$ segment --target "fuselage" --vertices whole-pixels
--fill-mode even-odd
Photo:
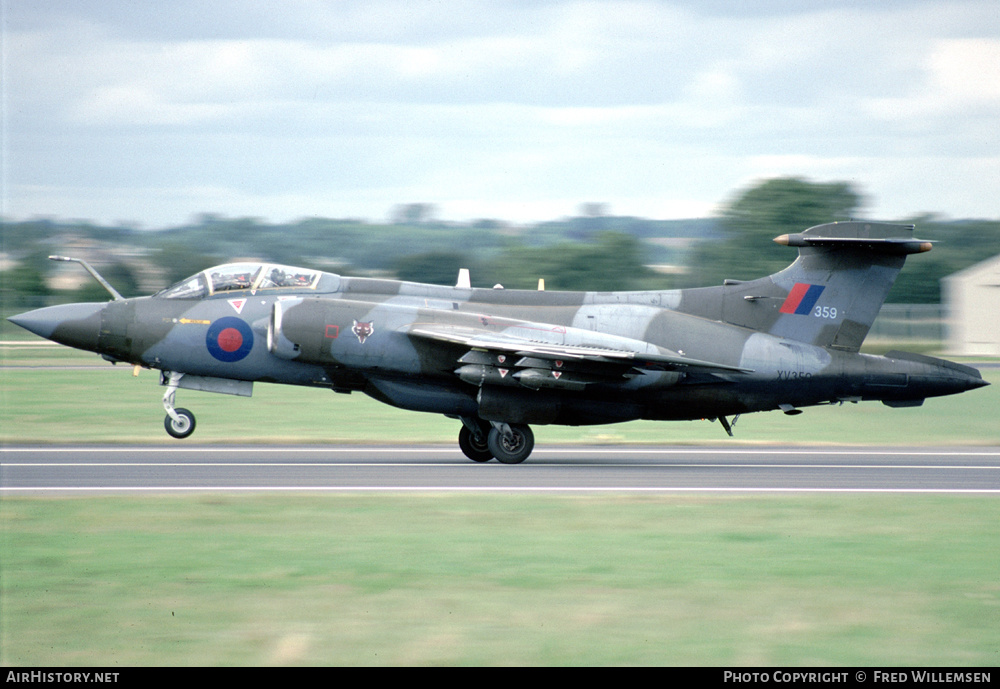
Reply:
[[[811,405],[880,400],[889,406],[917,406],[927,397],[952,394],[987,385],[975,368],[901,351],[878,356],[859,353],[863,342],[908,255],[929,251],[932,243],[913,238],[913,226],[852,221],[819,225],[775,241],[797,249],[797,258],[784,270],[759,279],[686,290],[619,292],[554,292],[472,288],[467,272],[461,271],[455,287],[339,276],[321,271],[255,262],[226,264],[202,271],[148,298],[124,299],[84,260],[60,256],[53,259],[80,263],[112,294],[113,302],[48,307],[9,319],[47,339],[101,354],[105,359],[161,370],[166,433],[178,439],[189,437],[197,426],[192,411],[175,405],[175,393],[182,388],[248,396],[257,381],[319,387],[343,393],[358,391],[400,408],[448,415],[460,420],[458,447],[473,462],[521,463],[530,455],[535,441],[529,424],[588,425],[640,419],[716,418],[731,436],[731,415],[778,409],[792,415]]]
[[[847,401],[880,400],[901,406],[985,384],[975,369],[917,355],[874,356],[800,341],[684,310],[686,303],[704,303],[706,295],[696,290],[594,293],[461,288],[340,276],[308,270],[308,282],[286,284],[245,284],[236,279],[221,289],[170,289],[150,297],[52,307],[16,316],[13,321],[57,342],[97,352],[109,359],[199,377],[323,387],[343,392],[361,391],[387,403],[413,410],[473,417],[489,404],[505,404],[502,412],[520,422],[580,425],[637,419],[695,419]],[[731,367],[726,370],[625,365],[596,378],[567,361],[559,379],[538,377],[525,357],[512,357],[509,365],[461,360],[471,352],[469,346],[425,341],[410,332],[426,325],[509,334],[552,346],[619,348],[689,357]]]

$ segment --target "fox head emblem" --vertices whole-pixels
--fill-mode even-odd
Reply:
[[[371,336],[374,331],[373,322],[361,322],[354,320],[352,331],[357,337],[360,343],[364,344],[367,338]]]

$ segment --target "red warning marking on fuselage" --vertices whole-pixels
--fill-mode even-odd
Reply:
[[[235,299],[227,301],[233,307],[237,314],[241,314],[242,310],[244,307],[247,301],[246,299]]]
[[[325,337],[329,339],[335,339],[339,338],[339,325],[326,325],[325,330]]]

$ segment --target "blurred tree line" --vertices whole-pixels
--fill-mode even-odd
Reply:
[[[817,183],[795,178],[781,178],[761,182],[737,194],[724,208],[719,219],[720,241],[699,242],[692,254],[681,286],[716,284],[727,278],[746,280],[771,274],[788,265],[796,256],[794,250],[774,245],[773,238],[788,233],[796,233],[813,226],[829,222],[860,219],[862,198],[847,182]],[[914,237],[936,241],[932,252],[909,257],[886,300],[892,303],[940,303],[942,278],[1000,253],[1000,220],[963,220],[945,221],[930,214],[892,221],[916,226]]]
[[[541,277],[549,290],[608,290],[661,289],[718,284],[725,278],[750,279],[778,271],[796,258],[793,250],[773,244],[774,237],[820,224],[859,217],[862,196],[847,182],[820,183],[794,178],[765,180],[736,193],[716,218],[668,221],[610,215],[605,204],[584,204],[579,216],[520,228],[490,218],[462,224],[439,221],[433,204],[398,205],[389,223],[377,224],[351,219],[307,218],[291,224],[271,224],[256,218],[231,218],[205,213],[184,226],[160,230],[96,226],[88,223],[39,220],[2,223],[0,298],[5,308],[70,300],[105,300],[108,295],[79,268],[82,287],[72,292],[54,290],[50,277],[67,266],[46,260],[48,253],[76,254],[92,262],[124,296],[149,293],[215,264],[246,259],[307,266],[348,275],[375,275],[436,284],[454,284],[460,267],[470,268],[474,286],[534,289]],[[915,303],[938,303],[941,278],[1000,252],[1000,220],[943,220],[930,215],[897,221],[916,224],[918,237],[937,241],[932,252],[910,258],[888,301]],[[654,264],[674,267],[667,273],[652,271]]]
[[[787,266],[796,257],[794,251],[775,245],[772,239],[785,233],[796,233],[815,225],[853,218],[860,204],[860,196],[846,183],[815,183],[793,178],[767,180],[740,193],[724,207],[720,217],[721,241],[698,243],[688,265],[693,269],[687,276],[686,287],[720,283],[726,278],[747,280],[771,274]]]

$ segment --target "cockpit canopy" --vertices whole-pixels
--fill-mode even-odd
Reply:
[[[217,266],[203,271],[181,281],[154,295],[162,298],[185,299],[203,298],[218,294],[236,291],[280,290],[316,290],[324,276],[340,281],[337,276],[315,270],[274,264],[258,263],[234,263]],[[321,291],[332,291],[327,288]]]

